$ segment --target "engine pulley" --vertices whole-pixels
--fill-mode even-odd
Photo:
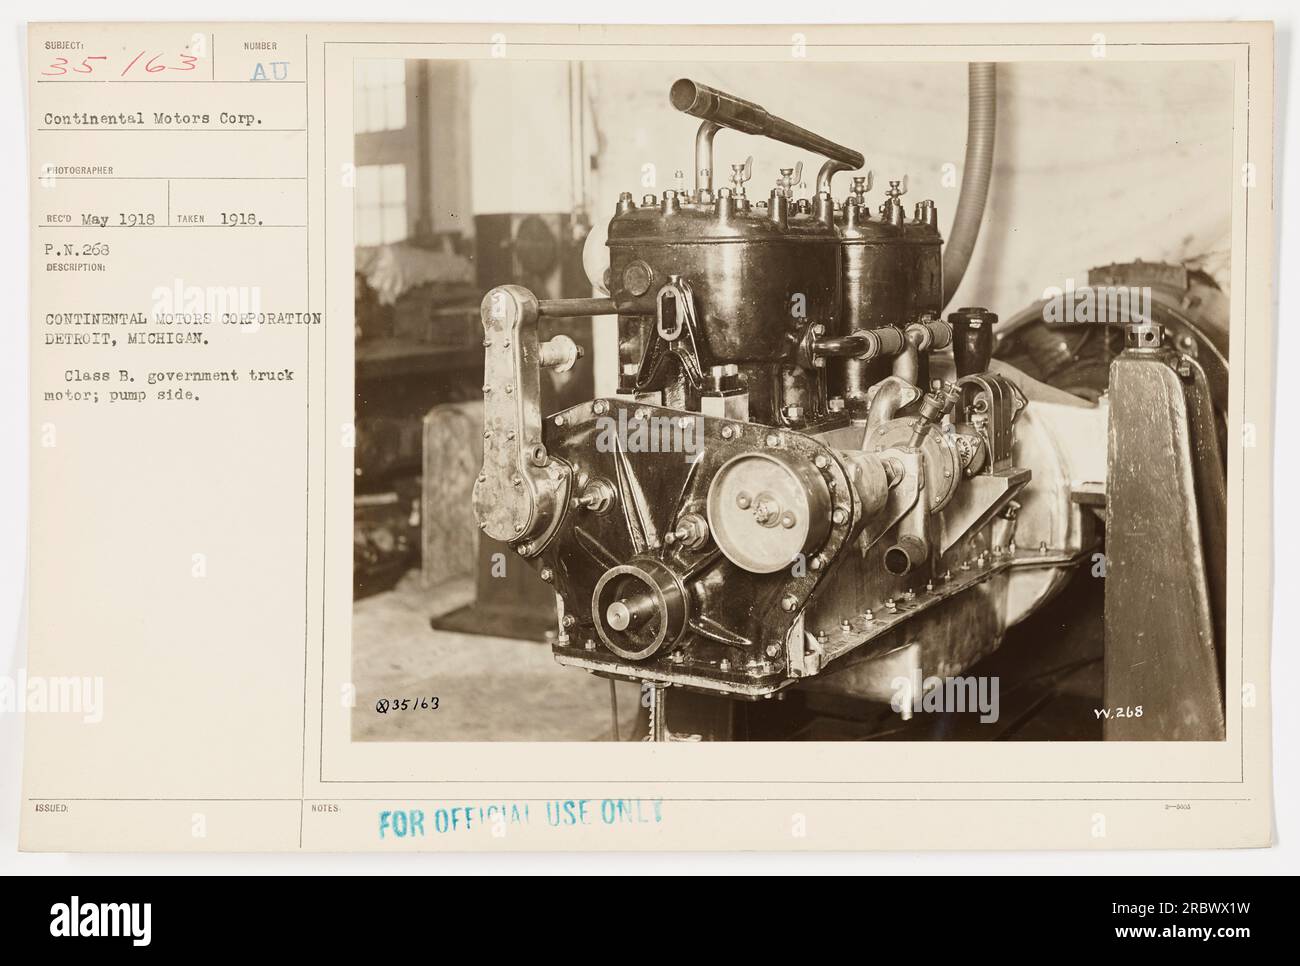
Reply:
[[[685,590],[678,576],[662,562],[648,557],[635,557],[627,564],[611,568],[597,581],[592,598],[592,617],[598,635],[611,651],[628,660],[646,660],[667,644],[675,643],[685,631],[687,618],[687,602]]]
[[[736,455],[719,469],[711,484],[707,499],[707,518],[714,539],[724,555],[737,566],[754,573],[772,573],[790,566],[802,554],[809,554],[824,543],[832,525],[832,503],[828,486],[820,471],[806,458],[779,451],[765,451]]]

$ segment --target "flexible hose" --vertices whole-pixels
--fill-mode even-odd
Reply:
[[[959,287],[974,250],[981,224],[991,178],[995,141],[996,115],[996,63],[970,63],[969,68],[968,132],[961,187],[954,221],[943,255],[943,302],[946,307]]]

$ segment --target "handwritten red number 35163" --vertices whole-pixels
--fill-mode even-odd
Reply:
[[[93,74],[95,70],[97,61],[106,61],[110,58],[105,55],[86,56],[79,64],[72,64],[66,57],[57,57],[41,74],[45,76],[58,76],[71,74]],[[198,58],[196,55],[181,53],[176,56],[179,63],[158,62],[166,56],[161,52],[154,54],[139,67],[149,75],[165,71],[193,71]],[[126,77],[149,52],[141,49],[123,69],[118,76]]]

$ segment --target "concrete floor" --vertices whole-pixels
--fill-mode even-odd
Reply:
[[[353,621],[353,680],[358,690],[351,731],[354,741],[605,741],[612,740],[609,681],[554,663],[548,644],[431,629],[429,620],[473,601],[474,583],[466,578],[426,591],[416,571],[407,574],[392,590],[355,602]],[[995,727],[981,725],[970,715],[921,715],[904,725],[884,704],[877,708],[850,701],[842,708],[827,705],[823,695],[804,709],[762,702],[745,708],[751,715],[785,714],[777,724],[781,737],[808,740],[1101,740],[1101,727],[1092,710],[1102,704],[1101,582],[1081,572],[1051,604],[1011,631],[1001,648],[967,673],[996,677],[1003,682],[1002,717]],[[637,739],[638,691],[634,683],[618,683],[619,733],[622,740]],[[375,713],[378,698],[439,696],[439,710]],[[752,738],[772,740],[757,718],[746,725]]]
[[[609,682],[580,670],[555,664],[548,644],[433,630],[429,619],[473,601],[473,581],[465,578],[426,591],[417,571],[411,571],[391,590],[355,602],[353,617],[353,680],[358,692],[352,719],[353,741],[612,741]],[[638,715],[638,694],[635,684],[618,684],[620,736],[628,741]],[[438,695],[439,710],[377,713],[374,706],[380,698],[425,697]]]

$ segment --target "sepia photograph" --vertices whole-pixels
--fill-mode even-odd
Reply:
[[[1252,171],[1234,168],[1233,67],[1223,60],[1108,60],[1101,34],[1088,61],[801,63],[797,45],[786,63],[357,58],[354,63],[355,447],[352,647],[353,741],[1222,741],[1225,736],[1225,650],[1232,191]]]
[[[466,14],[400,8],[263,10],[145,9],[158,0],[120,0],[137,11],[31,11],[16,23],[10,190],[15,346],[3,353],[18,487],[7,537],[13,651],[0,666],[0,868],[51,878],[15,911],[20,927],[56,945],[189,948],[233,908],[246,927],[285,916],[278,899],[199,900],[167,883],[118,886],[111,874],[382,874],[387,888],[338,889],[320,909],[383,922],[383,936],[428,938],[393,875],[794,874],[1097,876],[1086,890],[974,889],[957,926],[1000,930],[1027,946],[1265,939],[1282,905],[1229,875],[1290,871],[1300,717],[1287,597],[1295,580],[1287,414],[1294,281],[1286,271],[1287,135],[1296,129],[1290,12],[1251,0],[1240,10],[1053,9],[743,10],[750,23],[690,5],[626,12],[577,0],[543,11],[509,0]],[[1153,871],[1210,883],[1142,882]]]

